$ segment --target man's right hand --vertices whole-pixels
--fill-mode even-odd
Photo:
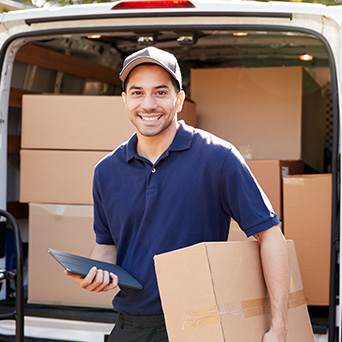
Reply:
[[[65,274],[72,277],[80,287],[85,289],[91,292],[105,292],[114,289],[118,287],[118,278],[115,274],[92,267],[88,273],[85,277],[73,274],[65,270]],[[106,262],[112,263],[116,262],[116,245],[104,245],[96,244],[94,248],[91,253],[90,258]]]
[[[65,274],[73,278],[80,287],[87,290],[91,292],[106,292],[113,289],[117,288],[118,284],[118,279],[117,275],[107,272],[109,271],[104,271],[95,267],[92,267],[86,277],[79,276],[69,272],[65,270]],[[111,278],[111,283],[110,281]]]

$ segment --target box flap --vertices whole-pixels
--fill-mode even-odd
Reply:
[[[170,341],[198,341],[205,336],[216,342],[224,341],[215,298],[206,248],[206,243],[201,243],[186,248],[155,256],[154,258],[158,282],[161,296],[162,306],[169,309],[164,312]]]

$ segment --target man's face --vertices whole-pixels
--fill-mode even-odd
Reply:
[[[174,87],[171,80],[171,75],[161,67],[154,65],[140,65],[133,69],[129,77],[126,87],[126,91],[123,96],[130,119],[136,128],[138,133],[144,136],[151,137],[156,136],[166,130],[175,128],[177,124],[177,113],[181,110],[184,99],[184,91],[178,93]]]

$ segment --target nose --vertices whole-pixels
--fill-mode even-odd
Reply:
[[[145,111],[149,111],[153,110],[158,107],[157,106],[156,100],[153,95],[152,95],[146,94],[148,95],[145,95],[142,103],[142,107]]]

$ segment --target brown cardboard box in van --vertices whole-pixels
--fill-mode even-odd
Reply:
[[[332,192],[332,181],[331,174],[315,174],[313,175],[300,175],[284,177],[284,233],[287,239],[292,239],[295,243],[304,286],[305,295],[308,305],[329,305],[330,252],[331,236],[331,214]]]
[[[92,204],[92,187],[94,166],[109,152],[91,151],[67,151],[45,150],[21,150],[20,157],[20,202],[26,202],[49,203],[84,204]]]
[[[282,180],[283,176],[295,174],[302,174],[304,171],[304,163],[300,161],[271,160],[247,160],[247,163],[253,174],[270,201],[280,220],[283,216],[282,199]]]
[[[112,291],[105,293],[92,293],[79,287],[72,279],[64,274],[64,270],[48,252],[48,248],[51,248],[87,257],[89,256],[92,249],[95,245],[95,235],[92,228],[93,222],[93,207],[85,205],[58,205],[29,203],[29,239],[28,270],[28,303],[60,305],[93,307],[112,308],[112,300],[116,292]]]
[[[159,289],[170,342],[202,342],[213,341],[217,342],[260,341],[270,325],[270,317],[266,289],[263,277],[260,258],[259,245],[257,241],[245,241],[243,242],[218,242],[202,243],[175,251],[155,256],[155,263]],[[287,342],[313,342],[314,338],[304,296],[302,283],[293,242],[288,241],[291,271],[288,332]]]
[[[128,140],[135,130],[129,119],[121,96],[86,96],[64,95],[23,95],[22,120],[22,148],[33,149],[60,149],[83,150],[95,150],[110,151],[114,149],[122,143]],[[190,125],[196,125],[196,104],[190,100],[186,100],[184,104],[183,109],[178,116],[179,119],[183,119]]]
[[[246,159],[263,159],[302,160],[315,170],[322,171],[323,167],[325,128],[325,101],[319,86],[302,67],[269,67],[265,68],[225,68],[191,69],[191,98],[197,103],[197,127],[207,130],[232,143],[236,146]]]

